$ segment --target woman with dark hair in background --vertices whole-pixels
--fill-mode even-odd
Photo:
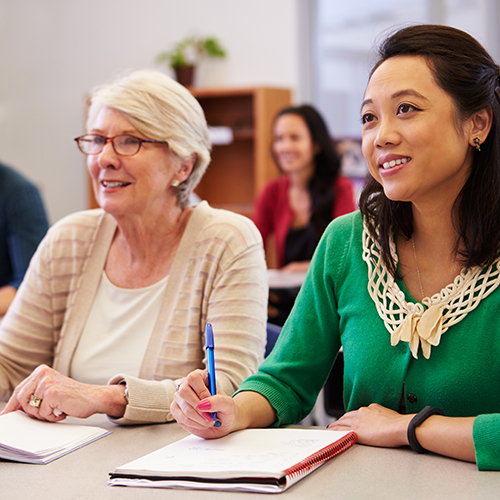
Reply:
[[[349,179],[340,175],[340,158],[334,148],[333,142],[323,119],[316,109],[308,105],[285,108],[278,113],[274,121],[272,144],[272,153],[278,167],[284,175],[268,183],[256,199],[253,220],[263,236],[264,245],[268,244],[270,235],[274,235],[275,241],[277,267],[289,272],[307,270],[314,251],[325,229],[332,219],[355,210],[353,187]],[[271,290],[270,297],[269,319],[274,323],[282,325],[286,319],[293,305],[298,289]]]
[[[447,26],[421,25],[400,29],[381,45],[379,59],[370,76],[362,105],[363,151],[372,178],[360,198],[360,211],[334,221],[325,232],[295,305],[275,347],[254,376],[245,381],[233,399],[221,393],[211,398],[201,372],[190,373],[171,407],[178,422],[196,435],[214,437],[247,427],[261,427],[297,422],[309,413],[342,345],[344,354],[344,401],[347,413],[329,427],[334,430],[354,429],[361,444],[385,447],[409,446],[420,453],[428,451],[476,463],[480,470],[500,470],[500,327],[498,321],[500,298],[500,68],[480,44],[467,33]],[[215,410],[222,425],[216,429],[208,419]]]
[[[264,245],[270,234],[276,235],[277,267],[289,270],[307,270],[314,251],[325,229],[332,219],[355,210],[352,182],[347,178],[340,176],[340,159],[334,148],[333,142],[323,119],[316,109],[308,105],[285,108],[279,112],[274,121],[272,144],[272,153],[278,167],[284,175],[268,183],[257,198],[253,218],[264,239]]]

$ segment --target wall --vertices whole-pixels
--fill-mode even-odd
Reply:
[[[127,0],[88,0],[81,2],[62,0],[0,0],[0,160],[13,166],[29,177],[40,187],[52,223],[67,214],[87,207],[87,184],[84,159],[72,139],[84,132],[82,110],[86,92],[94,86],[114,78],[124,70],[155,67],[154,58],[158,52],[169,49],[175,42],[189,35],[216,35],[227,48],[229,56],[226,60],[204,64],[198,76],[198,82],[207,85],[243,86],[264,85],[289,87],[296,91],[298,84],[298,0]]]

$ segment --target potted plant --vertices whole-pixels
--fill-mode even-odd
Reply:
[[[168,61],[169,66],[175,71],[177,81],[187,87],[193,83],[195,67],[205,58],[226,57],[226,51],[221,45],[217,38],[211,37],[204,38],[194,37],[189,37],[177,43],[172,50],[161,52],[156,58],[156,63],[161,63]]]

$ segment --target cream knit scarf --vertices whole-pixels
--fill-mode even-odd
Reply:
[[[391,343],[394,347],[401,341],[408,342],[413,356],[417,358],[419,343],[425,358],[430,359],[431,347],[439,344],[442,335],[452,326],[461,320],[500,285],[500,257],[488,268],[475,267],[460,273],[453,282],[431,297],[425,297],[421,303],[406,302],[405,296],[384,264],[378,244],[372,238],[364,224],[363,237],[363,258],[368,266],[368,291],[386,328],[391,335]],[[394,262],[398,262],[394,241],[391,241],[391,252]]]

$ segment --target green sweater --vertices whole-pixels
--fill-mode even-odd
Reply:
[[[403,394],[407,414],[419,412],[426,405],[441,408],[447,416],[475,416],[473,436],[479,470],[500,470],[500,327],[497,322],[500,306],[500,287],[487,297],[461,321],[444,333],[438,346],[432,348],[430,359],[425,359],[420,350],[418,360],[412,357],[408,343],[403,342],[391,347],[390,334],[385,327],[368,292],[368,266],[362,258],[362,219],[359,211],[334,220],[326,231],[318,247],[296,303],[272,353],[264,362],[257,373],[244,382],[239,391],[255,391],[265,396],[277,411],[278,425],[298,422],[310,412],[327,377],[341,344],[344,352],[344,403],[348,412],[375,402],[397,411]],[[414,302],[401,281],[396,281],[409,302]]]

